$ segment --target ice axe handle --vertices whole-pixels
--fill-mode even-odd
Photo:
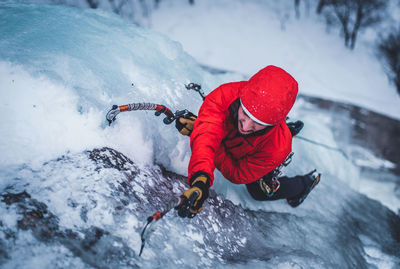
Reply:
[[[163,119],[164,124],[168,125],[172,123],[175,119],[176,118],[172,118],[166,117]]]
[[[190,212],[190,208],[194,205],[194,203],[199,196],[201,194],[197,191],[194,191],[191,196],[190,196],[188,200],[189,204],[188,202],[188,208],[187,208],[189,213],[188,218],[193,218],[196,214]]]
[[[181,110],[174,113],[172,117],[165,117],[163,120],[164,123],[168,125],[169,124],[170,124],[175,120],[181,117],[186,117],[187,114],[188,116],[189,111],[186,109],[182,110]]]

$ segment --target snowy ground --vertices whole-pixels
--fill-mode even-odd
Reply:
[[[266,65],[273,64],[284,68],[298,80],[301,93],[354,104],[400,119],[400,98],[395,89],[389,82],[374,54],[372,45],[361,37],[354,52],[344,48],[343,41],[334,29],[328,34],[323,20],[315,15],[315,4],[311,3],[309,9],[303,4],[309,1],[301,1],[301,18],[296,20],[293,1],[259,1],[254,0],[244,1],[222,0],[218,1],[208,0],[196,1],[195,5],[190,5],[184,0],[164,0],[152,14],[150,22],[152,28],[181,43],[184,49],[201,63],[218,68],[235,71],[250,76]]]

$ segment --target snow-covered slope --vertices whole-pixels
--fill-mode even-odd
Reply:
[[[17,4],[11,1],[2,3],[1,15],[0,64],[0,100],[1,124],[0,163],[4,165],[18,164],[24,162],[39,162],[63,154],[65,150],[78,151],[95,146],[108,145],[121,149],[137,162],[152,163],[154,158],[168,167],[169,154],[178,155],[180,148],[174,146],[182,144],[183,138],[177,137],[171,128],[165,128],[161,118],[155,118],[152,113],[134,113],[121,115],[113,128],[105,128],[104,114],[114,104],[120,105],[137,102],[149,102],[165,104],[173,110],[186,108],[196,113],[202,101],[197,94],[186,90],[184,84],[194,81],[202,84],[206,91],[214,88],[224,81],[242,79],[239,75],[212,76],[202,70],[191,56],[183,52],[181,45],[153,31],[143,29],[126,23],[116,15],[99,11],[84,10],[52,5]],[[187,148],[180,156],[184,159],[189,155]],[[151,138],[156,135],[157,145],[153,144]],[[157,148],[157,154],[153,153],[153,147]],[[181,167],[181,172],[187,168]]]
[[[147,217],[164,206],[185,188],[185,178],[162,170],[158,167],[139,167],[121,153],[109,148],[103,148],[77,154],[68,154],[45,163],[34,170],[26,166],[5,176],[8,185],[0,194],[0,265],[4,268],[190,268],[286,268],[290,267],[325,268],[361,268],[376,265],[383,269],[399,266],[400,260],[396,256],[400,248],[398,240],[398,216],[378,203],[345,187],[343,182],[330,176],[324,178],[325,182],[334,180],[336,184],[325,184],[300,209],[282,210],[249,210],[237,205],[212,191],[203,212],[194,219],[180,219],[175,212],[169,213],[153,227],[153,231],[147,239],[142,258],[137,257],[141,244],[140,233]],[[323,203],[318,201],[323,194],[325,199]]]
[[[299,81],[300,93],[355,104],[400,120],[400,99],[394,86],[390,84],[374,52],[371,42],[366,42],[367,36],[360,35],[355,51],[350,51],[345,48],[338,32],[332,28],[329,33],[322,19],[315,14],[317,1],[300,1],[300,19],[295,18],[294,1],[223,0],[217,1],[209,0],[195,1],[195,5],[189,5],[187,1],[163,0],[151,15],[151,27],[181,43],[184,49],[192,55],[201,63],[223,69],[236,71],[250,76],[265,65],[272,64],[283,67]]]

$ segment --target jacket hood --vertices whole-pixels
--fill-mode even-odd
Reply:
[[[264,68],[250,78],[240,91],[240,100],[242,106],[250,118],[251,118],[256,122],[263,125],[276,125],[285,120],[295,101],[298,91],[298,83],[291,75],[282,69],[272,65]]]

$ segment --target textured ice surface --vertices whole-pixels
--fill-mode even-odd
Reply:
[[[36,169],[23,165],[12,175],[1,175],[7,183],[0,193],[0,242],[4,247],[0,255],[0,263],[5,268],[26,267],[35,263],[45,268],[55,263],[57,268],[72,266],[106,268],[148,267],[155,268],[175,268],[181,266],[188,268],[208,267],[225,268],[253,266],[257,268],[304,267],[312,268],[363,267],[373,265],[399,265],[399,217],[377,202],[343,187],[343,183],[325,185],[318,191],[309,196],[325,201],[285,212],[279,210],[251,210],[235,204],[212,191],[202,213],[192,219],[180,219],[173,210],[155,224],[146,244],[141,258],[137,257],[140,247],[140,233],[146,218],[182,192],[186,186],[185,177],[169,172],[159,167],[139,167],[121,153],[109,148],[103,148],[77,154],[68,154],[48,162]],[[20,259],[21,255],[30,259]]]

